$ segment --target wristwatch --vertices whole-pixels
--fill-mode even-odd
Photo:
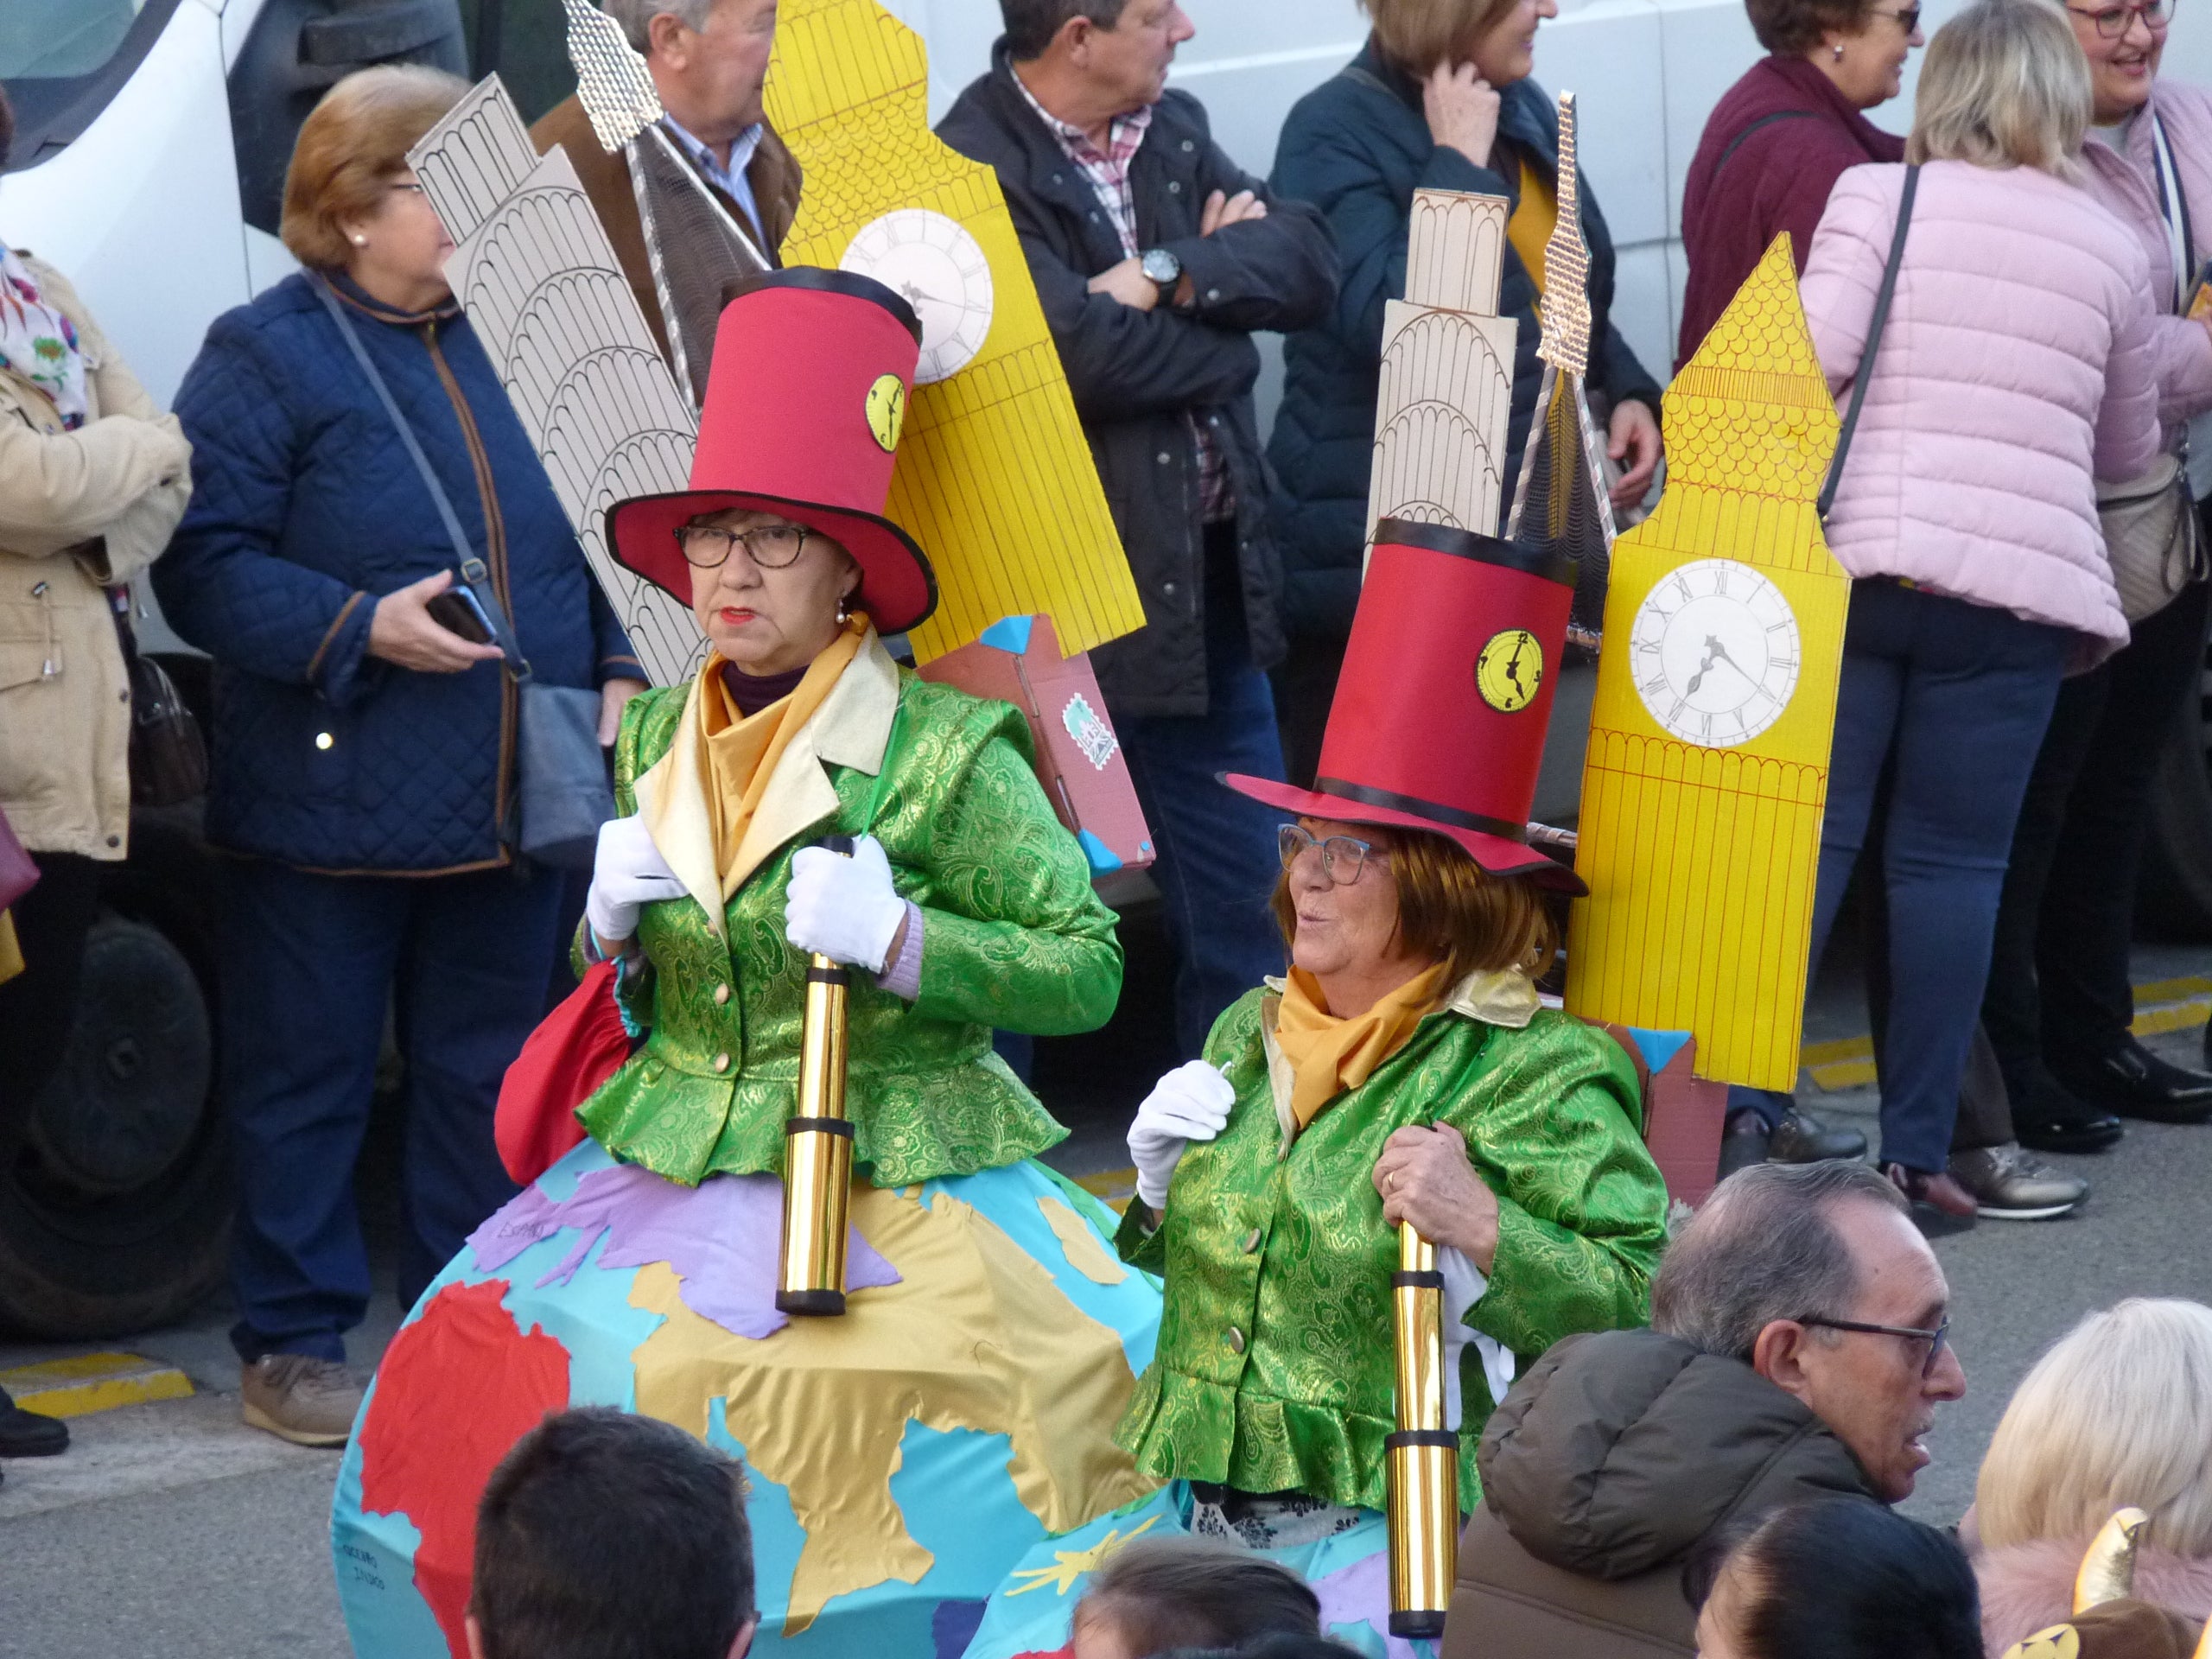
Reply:
[[[1178,256],[1165,248],[1154,248],[1142,253],[1140,262],[1141,273],[1160,288],[1162,299],[1171,299],[1175,287],[1182,276],[1183,267]]]

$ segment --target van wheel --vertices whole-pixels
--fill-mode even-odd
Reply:
[[[226,1149],[213,1107],[213,1046],[208,1001],[188,957],[157,928],[106,912],[88,934],[75,1022],[61,1063],[20,1123],[0,1126],[0,1319],[36,1336],[67,1339],[112,1336],[176,1320],[207,1294],[222,1277],[231,1205]]]

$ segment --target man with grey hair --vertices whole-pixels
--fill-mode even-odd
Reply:
[[[1692,1653],[1696,1618],[1681,1589],[1681,1566],[1707,1537],[1789,1502],[1827,1497],[1895,1504],[1911,1494],[1936,1405],[1964,1393],[1964,1372],[1948,1343],[1948,1282],[1897,1188],[1867,1165],[1840,1160],[1806,1165],[1758,1164],[1727,1178],[1669,1249],[1652,1284],[1653,1328],[1567,1338],[1527,1368],[1486,1425],[1478,1455],[1484,1497],[1465,1534],[1443,1659],[1492,1651],[1557,1656]]]
[[[664,261],[715,263],[714,270],[686,272],[688,290],[703,296],[715,311],[725,283],[779,264],[778,251],[795,215],[802,186],[799,165],[765,118],[762,94],[777,22],[778,0],[598,0],[645,60],[664,111],[662,124],[677,154],[752,251],[736,254],[710,236],[685,232],[700,217],[697,193],[648,178],[648,191],[666,197],[654,205]],[[579,98],[572,96],[535,124],[531,135],[541,154],[558,144],[568,153],[666,358],[671,326],[659,302],[635,188],[624,155],[602,149]],[[683,328],[696,337],[702,330],[711,345],[712,315]],[[704,386],[703,363],[691,364],[695,386]]]

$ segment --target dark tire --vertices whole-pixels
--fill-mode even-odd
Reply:
[[[2153,791],[2139,894],[2137,922],[2144,934],[2169,941],[2192,943],[2212,941],[2212,696],[2201,690],[2187,699],[2170,740]]]
[[[209,1000],[193,961],[164,929],[111,911],[96,923],[86,940],[84,976],[68,1046],[57,1070],[22,1122],[0,1127],[0,1321],[36,1336],[68,1339],[111,1337],[174,1321],[187,1313],[221,1281],[232,1204],[226,1150],[214,1109],[213,1030]]]

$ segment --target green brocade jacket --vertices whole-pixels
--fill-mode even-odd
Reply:
[[[1399,1251],[1371,1176],[1385,1141],[1397,1128],[1446,1122],[1463,1132],[1474,1168],[1498,1197],[1499,1237],[1485,1292],[1470,1310],[1447,1310],[1527,1363],[1563,1336],[1647,1322],[1649,1278],[1667,1239],[1665,1186],[1640,1137],[1641,1107],[1633,1069],[1610,1037],[1559,1011],[1520,1009],[1525,1028],[1506,1028],[1473,1016],[1465,985],[1451,1006],[1425,1017],[1403,1048],[1286,1144],[1269,1065],[1287,1094],[1288,1077],[1271,1038],[1277,995],[1255,989],[1230,1007],[1212,1029],[1205,1058],[1223,1067],[1238,1097],[1222,1135],[1211,1143],[1192,1143],[1176,1169],[1158,1230],[1142,1231],[1142,1205],[1132,1202],[1117,1241],[1126,1260],[1166,1276],[1166,1302],[1155,1361],[1141,1378],[1116,1436],[1144,1471],[1265,1493],[1295,1491],[1339,1504],[1379,1510],[1386,1506],[1384,1439],[1395,1427],[1391,1281]],[[1461,1351],[1460,1508],[1470,1513],[1479,1494],[1474,1451],[1493,1403],[1475,1344]]]
[[[719,937],[696,896],[646,905],[638,932],[651,972],[624,976],[624,1011],[649,1033],[644,1046],[577,1109],[584,1128],[613,1155],[689,1185],[713,1173],[782,1171],[785,1120],[795,1112],[806,959],[785,940],[785,903],[793,852],[826,835],[874,833],[886,849],[899,893],[921,907],[925,941],[918,995],[911,1005],[856,969],[849,1004],[848,1113],[855,1123],[856,1172],[887,1188],[1014,1163],[1058,1142],[1067,1134],[991,1050],[992,1027],[1057,1035],[1096,1028],[1113,1012],[1122,968],[1113,913],[1096,898],[1082,849],[1055,817],[1031,766],[1031,733],[1018,710],[902,673],[872,639],[785,753],[754,816],[779,844],[727,901]],[[615,751],[617,810],[639,812],[640,787],[683,772],[654,766],[675,745],[692,687],[680,684],[639,696],[628,703]],[[645,815],[663,852],[692,893],[720,896],[711,855],[694,878],[702,823],[684,818],[685,803],[662,804],[679,822],[665,834],[646,790]],[[886,760],[891,767],[872,826],[866,814]],[[894,702],[901,709],[896,748],[886,756]]]

